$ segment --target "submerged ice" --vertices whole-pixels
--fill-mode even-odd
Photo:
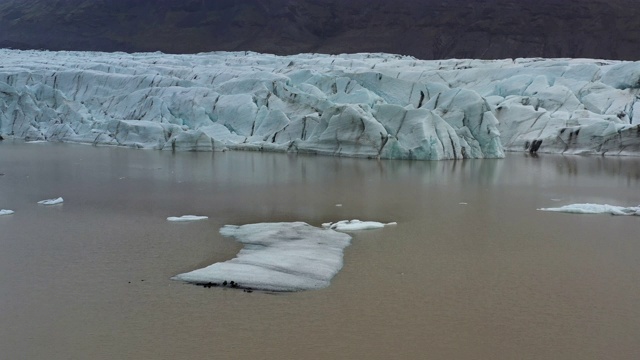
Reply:
[[[238,226],[226,225],[219,231],[223,235],[235,238],[245,245],[233,260],[213,264],[204,268],[175,276],[174,279],[199,284],[212,284],[221,285],[226,282],[234,281],[234,287],[257,289],[269,291],[298,291],[324,288],[343,266],[343,249],[350,244],[351,236],[333,230],[317,228],[302,222],[290,223],[261,223]]]
[[[640,106],[638,102],[640,83],[640,63],[579,59],[460,60],[422,61],[414,58],[386,54],[316,55],[279,56],[240,52],[220,52],[189,55],[103,53],[0,50],[0,135],[32,141],[59,141],[158,149],[208,151],[233,149],[315,153],[331,155],[399,159],[503,158],[504,150],[577,153],[638,154],[640,150]]]
[[[623,215],[636,215],[640,216],[640,205],[635,207],[626,207],[603,204],[596,204],[586,203],[584,204],[572,204],[554,208],[545,208],[537,209],[542,211],[561,212],[579,214],[600,214]]]

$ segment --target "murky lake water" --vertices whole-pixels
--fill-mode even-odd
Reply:
[[[536,208],[586,202],[632,205],[640,204],[640,159],[618,158],[509,155],[506,159],[429,162],[382,161],[242,152],[216,153],[173,153],[59,144],[27,144],[0,142],[0,207],[17,211],[14,215],[0,217],[0,359],[560,359],[640,359],[640,218],[539,212]],[[304,221],[313,225],[350,218],[399,223],[394,227],[356,233],[344,256],[345,265],[328,289],[277,295],[198,287],[169,280],[173,275],[234,257],[241,246],[217,233],[222,225],[274,221]],[[208,221],[182,224],[166,222],[166,217],[186,214],[209,215]],[[35,205],[38,200],[64,196],[65,204],[51,207]]]

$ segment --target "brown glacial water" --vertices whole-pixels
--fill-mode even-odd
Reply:
[[[640,218],[541,212],[537,208],[587,202],[634,206],[640,203],[640,159],[511,154],[506,159],[429,162],[383,161],[243,152],[211,153],[176,153],[62,144],[29,144],[0,142],[0,208],[16,210],[14,215],[0,216],[0,359],[554,359],[640,359]],[[216,288],[208,289],[170,280],[176,274],[235,257],[240,245],[218,234],[221,225],[277,221],[302,221],[318,226],[323,222],[351,219],[399,222],[396,226],[356,233],[345,253],[344,266],[327,289],[277,295]],[[208,215],[209,220],[191,223],[169,223],[167,216]],[[63,205],[45,207],[36,201],[63,196]]]

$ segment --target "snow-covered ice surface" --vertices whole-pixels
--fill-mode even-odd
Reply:
[[[397,223],[393,222],[385,224],[380,222],[370,221],[362,221],[354,219],[355,220],[344,220],[332,223],[325,223],[321,225],[325,228],[332,229],[338,231],[354,231],[376,229],[382,228],[386,225],[396,225]]]
[[[10,215],[15,213],[14,211],[6,209],[0,209],[0,216],[5,215]]]
[[[601,214],[624,215],[640,215],[640,205],[636,207],[626,207],[603,204],[594,204],[587,203],[583,204],[573,204],[555,208],[545,208],[537,209],[543,211],[562,212],[578,214]]]
[[[533,148],[540,152],[640,155],[640,63],[583,59],[452,60],[424,61],[410,57],[378,53],[337,55],[307,54],[280,56],[243,52],[219,52],[188,55],[28,51],[0,50],[0,135],[32,141],[45,140],[159,149],[208,151],[233,149],[312,153],[375,158],[410,159],[499,158],[504,156],[503,150],[523,150]]]
[[[55,205],[63,203],[64,201],[62,197],[60,197],[56,198],[38,201],[37,203],[41,205]]]
[[[173,222],[185,222],[203,220],[208,219],[208,217],[207,216],[187,215],[182,215],[184,216],[176,217],[167,217],[167,220]]]
[[[247,288],[271,291],[298,291],[325,288],[329,285],[330,281],[343,266],[343,249],[350,244],[351,236],[333,230],[317,228],[302,222],[292,222],[288,223],[261,223],[238,226],[226,225],[219,232],[225,236],[232,236],[245,245],[233,260],[213,264],[204,268],[175,276],[174,279],[199,284],[210,284],[221,285],[225,280],[230,284],[232,280],[240,288]]]

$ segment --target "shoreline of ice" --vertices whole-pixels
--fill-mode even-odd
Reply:
[[[339,55],[305,54],[282,56],[244,52],[220,52],[184,55],[153,53],[112,53],[0,50],[4,65],[0,70],[0,136],[29,141],[54,141],[177,151],[208,151],[247,150],[307,153],[368,158],[433,160],[475,158],[502,158],[505,150],[576,154],[640,155],[640,101],[636,95],[640,88],[640,62],[612,61],[589,59],[424,60],[389,54],[345,54]]]

